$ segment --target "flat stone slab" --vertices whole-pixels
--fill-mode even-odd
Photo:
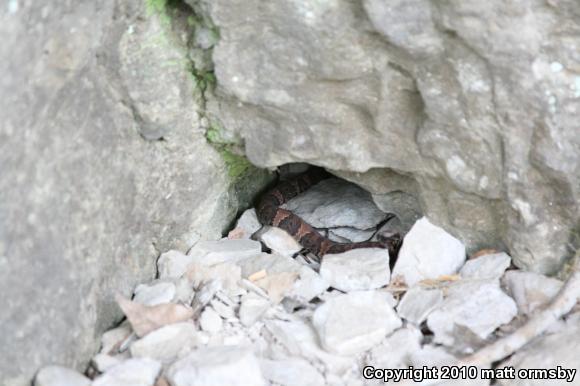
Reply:
[[[397,312],[400,317],[416,325],[421,324],[426,319],[430,312],[437,308],[443,301],[443,291],[440,289],[426,289],[419,287],[413,287],[406,292],[397,306]]]
[[[167,378],[172,386],[214,386],[218,385],[239,386],[265,386],[266,383],[261,373],[259,362],[255,356],[250,350],[238,347],[218,346],[219,347],[204,348],[197,350],[170,366],[166,373]]]
[[[233,262],[257,255],[261,254],[261,244],[257,241],[246,239],[223,239],[216,241],[200,241],[188,252],[188,256],[193,256],[193,261],[208,265],[213,265],[225,262]]]
[[[374,291],[360,291],[336,296],[328,300],[314,312],[312,320],[323,347],[330,352],[342,355],[349,355],[356,354],[369,349],[384,339],[386,335],[401,326],[402,322],[389,304],[389,300],[385,294]]]
[[[365,248],[352,250],[338,254],[331,254],[325,255],[322,261],[320,269],[320,274],[332,287],[345,292],[376,289],[384,286],[388,284],[390,279],[389,254],[387,249],[373,248]]]
[[[459,272],[459,274],[462,278],[469,279],[499,279],[504,273],[511,263],[511,257],[505,253],[501,253],[491,254],[487,254],[477,258],[469,260],[466,262]]]

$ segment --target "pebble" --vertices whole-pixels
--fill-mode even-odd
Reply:
[[[354,249],[343,253],[326,255],[322,261],[320,269],[320,274],[332,287],[345,292],[375,289],[382,287],[388,284],[390,279],[389,256],[388,250],[376,248],[366,248],[362,249]]]
[[[153,386],[158,375],[161,369],[161,364],[153,359],[147,358],[135,358],[133,359],[129,359],[111,368],[93,381],[92,386]]]
[[[194,288],[199,288],[206,283],[213,281],[219,281],[223,290],[230,295],[233,296],[240,294],[240,288],[238,284],[241,278],[241,270],[239,266],[229,263],[222,263],[210,266],[204,265],[199,262],[195,262],[190,264],[186,275],[191,284]]]
[[[511,259],[510,256],[502,252],[503,253],[487,254],[482,256],[468,261],[464,265],[459,272],[460,276],[465,279],[500,279],[511,263]]]
[[[176,292],[176,285],[170,282],[161,282],[149,285],[141,284],[135,288],[133,301],[150,306],[171,302],[175,296]]]
[[[199,344],[198,334],[194,325],[192,322],[182,322],[164,326],[148,334],[142,338],[132,343],[130,347],[130,351],[132,356],[137,358],[144,357],[153,359],[162,363],[167,364],[174,360],[182,354],[191,350]]]
[[[192,257],[194,261],[206,265],[213,265],[225,262],[233,262],[257,255],[261,254],[261,244],[257,241],[246,239],[223,239],[218,241],[200,241],[188,252],[188,256]]]
[[[557,279],[548,277],[538,273],[519,271],[507,271],[502,280],[503,285],[507,288],[508,293],[513,297],[517,304],[519,312],[524,315],[528,315],[532,313],[540,307],[548,303],[558,292],[564,283]]]
[[[514,301],[500,289],[498,280],[490,280],[487,281],[459,282],[449,288],[447,297],[436,309],[431,312],[427,319],[427,325],[434,334],[434,342],[449,346],[457,345],[456,326],[466,328],[481,339],[485,339],[498,327],[511,321],[517,315],[517,308]]]
[[[128,322],[105,332],[101,338],[101,348],[100,353],[107,354],[114,354],[118,352],[118,349],[122,342],[128,338],[132,334],[132,330],[129,323]]]
[[[51,365],[42,368],[36,375],[34,381],[34,386],[87,386],[91,385],[91,381],[88,378],[76,371],[62,366]]]
[[[312,320],[323,347],[331,352],[342,355],[349,355],[356,354],[371,348],[384,339],[386,335],[401,326],[402,322],[388,303],[388,299],[383,293],[374,291],[360,291],[336,296],[328,300],[315,311]]]
[[[263,314],[269,309],[271,305],[270,301],[262,296],[257,294],[254,292],[250,292],[241,298],[241,303],[239,311],[239,318],[241,322],[244,326],[249,326],[253,325],[256,321],[260,319]]]
[[[228,233],[228,238],[233,239],[250,239],[253,234],[259,230],[262,226],[258,220],[255,208],[251,208],[246,210],[240,217],[237,221],[235,226],[233,230]]]
[[[176,279],[182,276],[186,271],[188,265],[192,262],[192,258],[178,251],[174,250],[170,250],[170,251],[163,253],[159,258],[157,262],[157,267],[160,279]]]
[[[97,354],[91,359],[91,363],[94,368],[101,373],[116,365],[120,363],[120,359],[117,357],[105,354]]]
[[[416,325],[420,325],[427,317],[429,313],[439,306],[443,301],[443,291],[440,289],[425,289],[417,286],[412,288],[407,291],[399,303],[397,311],[400,317]]]
[[[392,278],[401,277],[409,287],[424,279],[435,279],[442,275],[448,275],[456,273],[465,261],[465,246],[458,240],[441,228],[430,223],[428,219],[424,217],[416,222],[405,237],[392,273]]]
[[[201,315],[199,320],[201,329],[205,331],[213,333],[218,332],[222,329],[223,325],[223,321],[219,314],[211,307],[207,306],[204,310]]]
[[[284,386],[319,386],[325,384],[325,379],[310,363],[303,359],[297,358],[290,358],[286,359],[278,360],[261,359],[260,364],[261,370],[265,378],[269,381]]]
[[[266,383],[261,373],[259,363],[254,354],[250,350],[240,347],[223,346],[219,347],[203,348],[191,353],[185,357],[171,365],[167,371],[166,376],[172,386],[216,386],[220,385],[237,386],[265,386]]]
[[[268,227],[264,232],[260,234],[259,239],[261,241],[274,252],[283,256],[292,256],[299,252],[303,249],[301,245],[287,232],[281,228],[273,227]]]

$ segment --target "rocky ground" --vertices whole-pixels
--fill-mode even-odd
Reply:
[[[186,254],[174,250],[163,253],[157,263],[158,279],[136,286],[131,300],[119,295],[116,300],[127,318],[101,337],[102,346],[85,375],[64,367],[52,366],[41,369],[35,379],[35,386],[106,386],[273,385],[382,385],[382,380],[363,378],[363,368],[390,369],[448,365],[511,332],[547,304],[563,285],[561,281],[538,274],[515,269],[506,253],[487,249],[468,257],[463,243],[422,217],[408,229],[395,219],[383,224],[377,232],[387,229],[407,233],[392,271],[387,250],[361,249],[324,257],[321,264],[310,256],[302,255],[300,246],[282,230],[275,228],[260,229],[254,209],[245,211],[228,236],[220,240],[199,242]],[[369,194],[352,184],[330,178],[288,203],[287,207],[338,241],[360,241],[376,236],[377,227],[387,217],[374,204]],[[580,312],[573,312],[507,360],[492,366],[498,369],[513,367],[517,369],[551,368],[579,369],[576,347],[580,344]],[[499,384],[503,385],[532,384],[523,378],[499,379],[476,381],[478,385]],[[549,384],[567,383],[562,379]]]

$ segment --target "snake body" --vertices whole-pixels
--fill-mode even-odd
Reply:
[[[278,227],[286,231],[308,251],[320,258],[326,254],[333,254],[359,248],[388,248],[391,255],[396,254],[400,241],[400,235],[396,234],[383,240],[346,243],[336,242],[322,235],[300,217],[290,211],[279,207],[285,203],[319,182],[332,176],[321,168],[314,168],[293,178],[281,182],[263,195],[257,207],[257,216],[261,224]]]

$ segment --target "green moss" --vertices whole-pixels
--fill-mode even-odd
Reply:
[[[256,169],[246,158],[240,155],[235,154],[227,148],[223,148],[219,150],[222,159],[223,159],[227,169],[228,175],[232,181],[236,181],[244,177]]]

